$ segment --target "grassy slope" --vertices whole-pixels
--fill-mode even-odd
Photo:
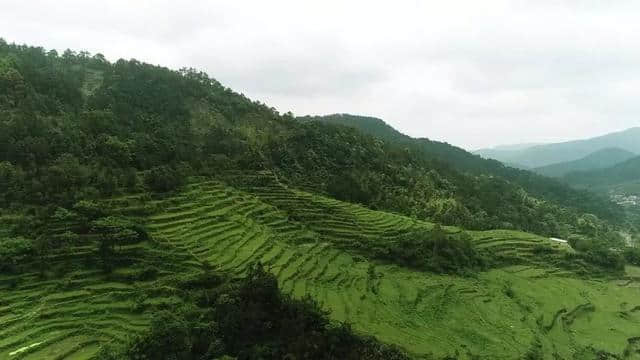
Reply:
[[[154,305],[161,303],[174,304],[179,302],[169,280],[173,275],[199,271],[204,261],[232,274],[241,275],[251,261],[262,261],[276,274],[284,291],[300,296],[311,295],[332,312],[333,319],[350,321],[356,330],[377,336],[380,340],[401,345],[414,354],[459,355],[466,359],[470,353],[488,359],[510,359],[522,357],[536,337],[540,337],[547,359],[556,351],[562,358],[594,358],[586,348],[590,346],[621,355],[632,338],[640,335],[639,288],[640,273],[635,268],[627,280],[581,280],[569,269],[558,268],[530,253],[533,246],[549,240],[528,234],[509,231],[473,232],[474,240],[489,253],[510,259],[519,264],[481,273],[475,278],[428,274],[367,260],[358,254],[358,244],[386,241],[410,229],[431,228],[431,224],[392,214],[374,211],[285,187],[269,174],[242,177],[242,184],[229,177],[227,184],[211,181],[194,182],[184,191],[168,198],[149,200],[139,195],[107,200],[105,204],[127,214],[139,214],[142,207],[150,214],[145,218],[155,241],[123,248],[120,253],[142,264],[152,263],[162,271],[157,282],[128,282],[121,279],[126,273],[135,271],[135,266],[121,268],[109,279],[98,272],[79,269],[59,280],[40,281],[34,274],[25,274],[15,290],[8,290],[9,279],[0,276],[0,359],[89,359],[105,341],[118,341],[145,328]],[[78,246],[69,261],[80,264],[93,249]],[[154,297],[135,301],[141,287],[158,287]],[[568,249],[559,244],[552,244],[559,259]],[[33,344],[38,344],[10,357],[10,353]]]

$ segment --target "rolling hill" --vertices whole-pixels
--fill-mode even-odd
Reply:
[[[542,175],[553,177],[561,177],[569,173],[579,171],[587,171],[607,168],[630,159],[637,155],[625,150],[617,148],[606,148],[590,154],[583,158],[577,160],[549,165],[533,169],[531,170]]]
[[[637,141],[640,137],[640,127],[635,127],[622,131],[608,134],[588,139],[549,144],[539,145],[516,151],[503,151],[492,149],[481,149],[473,153],[489,158],[493,158],[502,162],[518,164],[531,168],[541,167],[553,164],[577,160],[597,151],[609,148],[617,148],[631,152],[636,154],[640,153],[640,143]]]

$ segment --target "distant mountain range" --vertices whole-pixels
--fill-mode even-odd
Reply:
[[[553,164],[533,169],[531,170],[540,174],[551,177],[561,177],[569,173],[579,171],[586,171],[604,169],[626,161],[636,156],[635,153],[619,148],[605,148],[607,149],[598,150],[580,159],[572,161]]]
[[[499,145],[495,146],[492,148],[493,150],[504,151],[515,151],[524,150],[531,147],[540,145],[544,145],[546,143],[522,143],[520,144],[515,144]]]
[[[549,144],[536,145],[532,146],[523,146],[519,148],[511,146],[486,149],[477,150],[474,153],[486,158],[498,160],[504,163],[523,168],[538,168],[553,164],[575,161],[583,158],[595,152],[606,149],[616,148],[637,154],[640,153],[640,127],[635,127],[622,131],[608,134],[588,139]]]

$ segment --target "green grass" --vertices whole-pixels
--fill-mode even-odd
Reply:
[[[144,219],[155,241],[122,250],[135,252],[140,264],[153,263],[160,267],[161,277],[194,271],[205,262],[233,275],[242,275],[252,262],[260,261],[276,275],[282,290],[298,297],[310,295],[331,312],[332,319],[350,322],[357,331],[403,347],[417,357],[428,354],[487,359],[520,359],[537,337],[541,340],[546,358],[595,359],[593,348],[621,356],[640,333],[640,270],[628,267],[628,276],[622,279],[588,278],[581,275],[588,268],[586,264],[567,266],[562,261],[568,248],[542,237],[515,231],[472,232],[473,241],[486,253],[505,260],[503,265],[472,277],[438,275],[369,260],[360,252],[362,244],[383,243],[411,230],[432,228],[432,224],[393,214],[379,212],[286,187],[266,173],[252,174],[262,186],[250,185],[251,176],[228,180],[233,186],[213,181],[192,183],[181,193],[159,199],[131,196],[108,200],[104,203],[125,213],[138,208],[155,209]],[[145,311],[136,310],[135,298],[141,288],[153,287],[155,283],[130,283],[113,280],[130,272],[132,268],[118,268],[110,280],[97,271],[78,270],[65,275],[65,281],[40,279],[34,274],[21,274],[17,289],[8,289],[8,277],[0,278],[0,359],[89,359],[105,342],[120,341],[144,329],[155,306],[180,302],[171,289],[154,292],[158,295],[145,300]],[[542,243],[555,251],[543,259],[531,250]],[[9,353],[36,343],[41,343],[9,358]],[[457,232],[461,230],[447,226],[446,231]]]

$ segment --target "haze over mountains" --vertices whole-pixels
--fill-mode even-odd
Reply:
[[[638,155],[626,150],[618,148],[606,148],[594,152],[580,159],[572,161],[558,163],[532,169],[533,171],[542,175],[553,177],[560,177],[566,174],[576,171],[585,171],[608,168],[625,161]]]
[[[604,188],[615,185],[621,185],[627,183],[640,182],[640,156],[637,156],[607,168],[601,169],[595,169],[573,172],[565,175],[565,180],[569,183],[575,186],[587,187]]]
[[[636,127],[621,131],[608,134],[588,139],[548,144],[538,145],[518,150],[499,148],[481,149],[473,152],[484,157],[498,160],[502,162],[522,166],[528,168],[535,168],[553,164],[577,160],[587,156],[597,151],[609,148],[617,148],[636,154],[640,153],[640,127]]]

